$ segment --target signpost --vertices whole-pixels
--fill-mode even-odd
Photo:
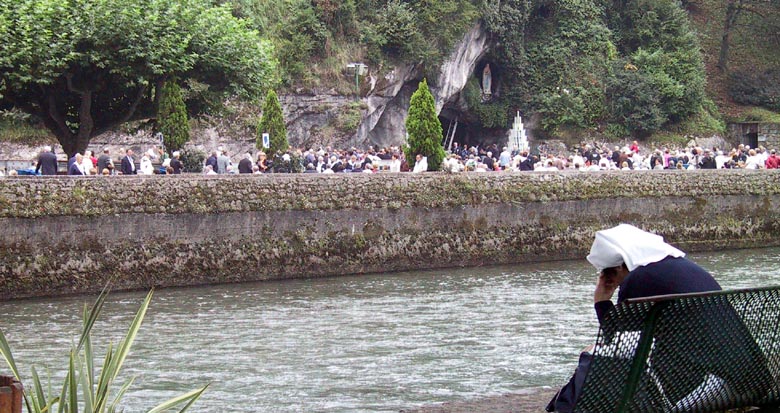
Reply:
[[[367,71],[368,66],[363,63],[351,63],[347,64],[347,69],[353,69],[355,74],[356,94],[356,100],[360,99],[359,98],[360,92],[359,81],[359,77],[365,75]]]

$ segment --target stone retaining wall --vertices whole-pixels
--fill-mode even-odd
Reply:
[[[0,225],[4,228],[0,246],[0,298],[14,298],[99,291],[109,280],[115,289],[124,289],[323,276],[416,269],[501,264],[585,257],[595,231],[624,221],[661,234],[686,251],[780,245],[780,213],[780,171],[712,171],[649,171],[590,173],[441,174],[377,174],[218,176],[80,177],[21,177],[0,179]]]

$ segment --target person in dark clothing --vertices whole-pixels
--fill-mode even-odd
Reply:
[[[205,164],[207,166],[211,165],[214,172],[219,173],[218,168],[217,153],[218,152],[214,151],[212,153],[206,161]]]
[[[238,166],[238,170],[239,174],[252,174],[252,169],[253,165],[251,159],[251,155],[246,153],[245,157],[240,160]]]
[[[600,273],[594,294],[594,306],[600,325],[615,307],[611,299],[619,286],[618,303],[629,299],[662,295],[718,291],[722,288],[709,272],[686,258],[682,251],[664,242],[662,237],[641,230],[630,225],[622,224],[616,227],[598,232],[587,259]],[[695,350],[674,360],[664,354],[673,354],[664,348],[676,345],[668,340],[656,340],[654,353],[659,355],[652,361],[655,367],[664,366],[656,372],[668,399],[673,405],[695,390],[706,378],[685,373],[693,366],[702,366],[734,388],[752,378],[734,372],[727,364],[728,358],[711,351]],[[709,347],[722,347],[731,352],[743,350],[750,353],[749,359],[757,360],[753,375],[769,375],[757,354],[751,350],[751,340],[747,331],[743,337],[726,337],[740,328],[723,328],[726,323],[741,323],[735,313],[733,318],[722,319],[727,312],[718,312],[718,321],[709,321],[713,314],[702,311],[698,312],[692,310],[687,322],[694,326],[709,326],[705,336],[717,344]],[[587,350],[581,354],[579,364],[572,378],[551,401],[546,411],[571,412],[579,398],[593,355]],[[702,350],[709,346],[699,345]]]
[[[57,157],[52,151],[50,146],[45,146],[40,154],[39,154],[35,171],[37,175],[39,172],[43,175],[56,175],[58,167],[57,162]]]
[[[523,152],[522,154],[525,158],[520,163],[520,164],[516,167],[522,171],[533,171],[534,169],[534,163],[536,163],[534,156],[528,155],[528,152]]]
[[[120,169],[123,175],[137,175],[137,170],[135,166],[135,162],[133,158],[133,152],[131,149],[127,149],[126,156],[121,159],[121,167]]]
[[[70,166],[68,170],[68,175],[75,175],[73,176],[85,175],[84,171],[81,170],[81,163],[83,159],[82,155],[77,153],[74,157],[74,161]]]
[[[174,151],[173,156],[170,163],[170,167],[172,168],[172,174],[181,174],[181,173],[183,169],[183,164],[180,159],[181,155],[179,151]]]
[[[109,149],[105,148],[102,154],[98,157],[97,164],[97,169],[98,173],[102,174],[104,169],[108,169],[109,171],[113,168]]]
[[[717,167],[716,162],[710,151],[711,150],[705,150],[704,154],[699,163],[700,170],[701,169],[716,169]]]

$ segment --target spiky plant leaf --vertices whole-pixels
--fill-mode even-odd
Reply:
[[[187,403],[184,407],[180,412],[185,412],[203,393],[209,385],[207,385],[199,389],[197,389],[169,400],[151,409],[148,413],[159,413],[164,412],[174,407],[186,402]]]

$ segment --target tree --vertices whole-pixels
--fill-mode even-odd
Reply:
[[[724,73],[728,73],[729,70],[728,65],[731,43],[731,38],[735,28],[738,26],[741,16],[746,13],[752,13],[762,17],[767,10],[776,9],[780,6],[780,1],[774,0],[726,0],[726,7],[723,30],[722,29],[719,54],[717,68]]]
[[[263,105],[262,112],[262,116],[257,126],[257,148],[263,148],[262,137],[263,132],[269,134],[270,142],[267,152],[269,158],[273,157],[275,154],[285,152],[289,147],[286,126],[283,117],[282,109],[275,90],[269,90]]]
[[[0,102],[0,108],[16,107],[39,118],[48,129],[52,131],[69,155],[85,149],[91,138],[130,120],[152,117],[162,86],[167,78],[191,79],[207,84],[215,90],[247,96],[258,96],[274,80],[275,70],[269,43],[264,41],[241,20],[234,18],[226,6],[214,7],[210,0],[127,0],[105,1],[83,0],[0,0]]]
[[[428,170],[433,171],[439,170],[446,153],[442,145],[443,134],[442,127],[435,110],[435,102],[427,84],[427,80],[423,79],[419,84],[417,90],[411,96],[409,112],[406,121],[406,128],[409,136],[405,153],[409,165],[413,168],[417,154],[427,157]]]
[[[181,89],[173,78],[165,82],[161,92],[157,118],[159,132],[163,133],[163,141],[166,149],[171,152],[180,150],[185,143],[189,141],[190,135],[188,118],[186,108],[182,96]]]

